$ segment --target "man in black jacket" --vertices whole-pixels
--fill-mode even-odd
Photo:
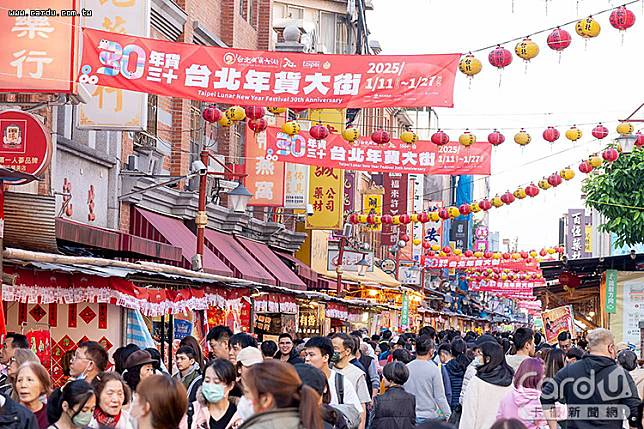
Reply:
[[[278,338],[278,344],[279,350],[276,354],[274,358],[289,363],[293,365],[304,362],[299,356],[295,350],[292,336],[287,333],[281,333]]]
[[[566,403],[568,408],[567,425],[568,429],[622,429],[623,419],[628,416],[628,421],[631,427],[637,427],[637,415],[640,402],[635,384],[629,373],[615,363],[616,349],[612,333],[606,329],[600,328],[588,333],[589,353],[579,361],[565,367],[557,373],[554,379],[548,379],[544,382],[541,400],[547,417],[553,409],[555,402]],[[550,429],[556,429],[556,421],[549,420]]]
[[[0,429],[38,429],[38,423],[33,413],[23,406],[19,404],[10,398],[0,394]]]

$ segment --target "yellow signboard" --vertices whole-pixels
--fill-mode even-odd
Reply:
[[[585,228],[585,250],[583,250],[587,253],[592,253],[592,225],[586,225]]]
[[[308,202],[312,207],[312,215],[307,216],[306,221],[306,229],[341,229],[343,224],[343,191],[344,179],[343,170],[318,166],[310,169]]]
[[[369,214],[382,215],[383,195],[379,194],[363,194],[363,201],[362,203],[363,213]],[[381,223],[376,224],[367,224],[366,227],[368,230],[375,231],[379,231],[383,228]]]

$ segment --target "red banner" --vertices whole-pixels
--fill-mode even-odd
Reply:
[[[447,256],[439,257],[425,257],[425,267],[429,269],[451,268],[455,269],[478,268],[489,268],[496,267],[510,270],[531,272],[539,269],[539,264],[535,262],[528,262],[520,260],[516,261],[512,260],[492,259],[458,256]]]
[[[414,55],[396,56],[327,55],[257,51],[212,47],[158,40],[83,28],[83,51],[80,83],[85,81],[105,86],[161,95],[200,100],[217,103],[304,108],[380,107],[400,106],[411,107],[453,107],[453,91],[456,69],[461,54]]]
[[[365,136],[354,143],[349,143],[338,134],[331,134],[324,140],[315,140],[303,131],[293,137],[272,126],[266,130],[267,150],[267,159],[282,161],[299,164],[316,165],[334,168],[375,172],[445,175],[490,175],[492,146],[488,144],[476,144],[467,148],[454,141],[442,146],[437,146],[427,141],[419,141],[413,144],[407,144],[395,138],[385,145],[378,145]]]
[[[531,291],[536,287],[545,285],[543,282],[533,281],[504,281],[488,280],[490,281],[470,282],[469,285],[469,290],[476,291],[500,292],[509,291]]]
[[[384,173],[383,178],[384,191],[383,200],[383,214],[395,215],[399,215],[407,212],[407,205],[408,175],[396,173]],[[398,242],[400,226],[389,224],[382,224],[381,240],[383,245],[393,246]]]

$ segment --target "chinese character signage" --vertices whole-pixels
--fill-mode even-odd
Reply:
[[[456,246],[455,247],[459,249],[469,249],[469,224],[467,220],[458,218],[451,221],[450,241],[454,241]]]
[[[407,203],[408,175],[396,173],[385,173],[383,179],[384,192],[383,199],[383,214],[389,214],[393,216],[399,215],[407,212]],[[381,241],[383,245],[392,246],[398,242],[399,226],[395,226],[390,224],[382,224]]]
[[[0,144],[0,166],[27,173],[37,176],[41,176],[50,163],[52,152],[50,134],[36,117],[28,112],[13,110],[0,111],[0,133],[2,140]],[[19,184],[24,182],[11,181],[12,184]]]
[[[381,215],[383,208],[383,195],[379,194],[363,194],[363,199],[362,203],[363,213]],[[379,224],[369,224],[365,225],[367,230],[374,231],[380,231],[382,224],[378,223]]]
[[[409,326],[409,297],[407,293],[408,292],[403,292],[401,308],[401,327],[403,330],[408,328]]]
[[[611,314],[615,314],[617,305],[617,270],[610,269],[606,271],[606,303],[605,307],[606,313]]]
[[[368,137],[364,137],[353,143],[349,143],[338,134],[331,134],[324,140],[317,140],[309,136],[307,132],[301,132],[297,135],[291,136],[280,131],[275,127],[267,127],[267,158],[276,158],[281,161],[302,164],[371,172],[409,173],[443,175],[457,175],[466,174],[489,175],[491,166],[491,144],[476,144],[467,148],[454,141],[442,146],[437,146],[427,141],[419,141],[413,144],[407,144],[397,139],[392,139],[388,145],[378,145]]]
[[[265,206],[282,207],[284,202],[284,187],[285,167],[284,163],[265,157],[266,149],[266,137],[265,133],[258,133],[246,132],[246,171],[247,177],[245,183],[249,190],[253,195],[248,204],[250,206]]]
[[[410,179],[413,183],[412,203],[413,211],[419,213],[423,211],[424,205],[424,175],[410,175]],[[424,224],[420,222],[414,222],[412,225],[412,236],[413,238],[411,242],[412,248],[412,260],[419,263],[420,262],[423,251],[422,243],[417,245],[413,243],[413,239],[422,238],[424,233]]]
[[[344,179],[342,170],[318,166],[310,169],[308,202],[312,205],[313,210],[313,214],[306,217],[306,229],[330,229],[337,230],[342,228],[343,222],[343,195]]]
[[[78,105],[78,128],[95,129],[117,129],[139,131],[145,129],[147,125],[147,93],[101,86],[87,82],[86,85],[92,96],[87,103]],[[81,22],[84,28],[93,28],[123,34],[146,37],[149,35],[150,7],[149,0],[85,0],[84,7],[92,11],[91,16],[82,17]],[[172,57],[166,56],[163,61],[168,61]]]
[[[578,259],[592,256],[592,252],[587,252],[585,240],[586,240],[586,218],[584,209],[569,209],[567,217],[566,244],[566,252],[569,259]]]
[[[82,74],[100,85],[149,93],[218,103],[298,108],[387,107],[396,99],[404,100],[407,107],[453,107],[453,89],[456,68],[461,54],[449,54],[406,56],[371,56],[325,55],[241,50],[170,42],[89,29],[83,29],[83,41]]]
[[[434,222],[430,220],[429,222],[425,223],[424,228],[424,240],[428,242],[432,245],[442,246],[443,221]],[[431,211],[437,211],[444,207],[444,203],[441,201],[424,201],[424,211],[428,212]]]
[[[545,311],[541,314],[544,322],[544,330],[546,342],[552,344],[556,343],[558,334],[568,331],[574,339],[576,337],[573,314],[573,310],[571,305],[556,307],[555,309]]]
[[[2,31],[0,39],[3,48],[0,52],[0,91],[29,92],[54,92],[71,93],[74,89],[76,66],[76,54],[79,29],[78,25],[79,17],[45,16],[32,16],[29,10],[80,10],[79,2],[75,0],[33,0],[28,2],[13,0],[4,0],[2,4],[2,11],[0,15],[0,27]],[[16,10],[15,14],[9,13]]]
[[[367,272],[373,272],[374,260],[374,256],[373,252],[362,253],[364,252],[355,251],[345,247],[343,251],[342,266],[343,271],[348,272],[359,272],[361,267],[357,264],[364,258],[368,263]],[[328,248],[327,261],[327,270],[335,273],[339,260],[339,251],[336,246]]]
[[[306,209],[308,188],[309,170],[309,166],[294,164],[286,164],[284,191],[284,208],[291,209]]]
[[[496,267],[500,269],[506,269],[514,271],[531,272],[537,273],[539,270],[539,265],[536,261],[530,262],[519,260],[512,260],[494,259],[458,256],[436,256],[425,258],[425,267],[429,269],[454,269],[477,268],[492,268]]]
[[[355,207],[355,173],[350,171],[345,171],[344,176],[344,215],[354,211]]]

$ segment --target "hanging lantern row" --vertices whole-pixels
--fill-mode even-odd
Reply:
[[[478,251],[455,249],[449,246],[442,247],[437,244],[432,244],[423,240],[422,245],[425,250],[425,256],[431,257],[438,256],[442,257],[449,256],[460,256],[469,258],[503,260],[506,261],[523,261],[527,263],[538,262],[546,257],[551,257],[556,254],[562,254],[566,251],[563,246],[558,246],[543,248],[539,251],[535,250],[516,252],[511,253],[505,252]],[[513,271],[496,267],[492,268],[469,268],[465,270],[466,272],[495,273],[509,273]],[[540,274],[535,272],[536,278],[539,278]]]
[[[635,14],[623,5],[612,10],[609,20],[611,26],[623,33],[635,24]],[[572,42],[571,33],[557,26],[547,37],[546,42],[549,48],[561,54],[561,52],[570,46]],[[601,25],[591,15],[576,22],[575,31],[579,36],[586,40],[597,37],[601,31]],[[515,55],[527,63],[539,55],[541,49],[529,36],[518,42],[514,48]],[[513,60],[512,52],[501,45],[498,45],[488,53],[488,62],[497,69],[502,70],[510,65]],[[463,55],[459,63],[459,70],[471,79],[483,70],[483,65],[481,61],[471,53]]]

